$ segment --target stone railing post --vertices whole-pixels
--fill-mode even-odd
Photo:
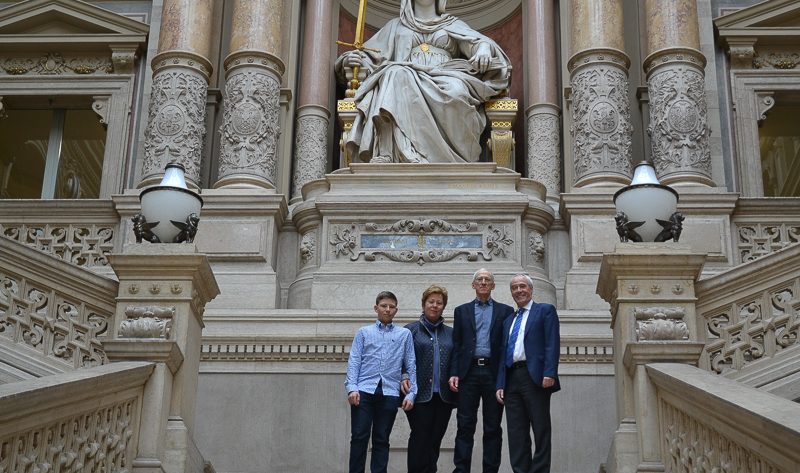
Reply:
[[[144,157],[140,187],[158,183],[166,165],[173,160],[185,166],[187,183],[197,186],[199,182],[203,147],[206,131],[205,117],[207,92],[212,66],[210,62],[213,0],[164,0],[160,30],[158,53],[152,60],[153,75],[151,101],[145,134]]]
[[[623,21],[623,0],[583,0],[573,2],[572,48],[573,54],[568,63],[572,95],[573,187],[628,184],[630,180],[632,127],[630,119],[628,70],[630,61],[624,50]]]
[[[221,128],[221,144],[218,179],[213,187],[258,187],[272,189],[277,188],[278,158],[277,149],[280,132],[280,87],[285,67],[279,56],[281,51],[281,19],[283,8],[283,0],[236,0],[233,5],[232,30],[230,41],[230,53],[224,61],[226,80],[225,87],[223,121]]]
[[[659,178],[664,185],[680,184],[713,186],[707,117],[707,109],[705,89],[705,71],[706,59],[700,51],[697,4],[696,0],[645,0],[647,34],[647,56],[643,64],[648,83],[650,116],[648,130],[651,141],[652,157]]]
[[[191,449],[201,345],[202,317],[206,303],[218,295],[219,290],[206,256],[197,252],[193,244],[163,244],[139,245],[132,244],[124,247],[124,253],[111,255],[109,260],[119,280],[115,317],[109,329],[109,339],[103,344],[110,361],[151,361],[157,364],[145,388],[138,450],[134,462],[134,472],[185,472],[196,449]]]
[[[614,435],[605,471],[620,473],[664,471],[661,450],[657,400],[655,390],[646,372],[646,364],[664,362],[697,364],[704,345],[699,339],[696,323],[696,308],[695,283],[705,262],[706,255],[691,252],[690,247],[674,244],[620,243],[614,252],[603,256],[597,289],[597,293],[610,304],[614,342],[614,363],[616,386],[617,414],[620,424]]]

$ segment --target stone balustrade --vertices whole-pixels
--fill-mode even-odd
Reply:
[[[789,363],[787,357],[770,361],[783,351],[798,346],[797,340],[800,333],[800,279],[796,270],[800,265],[800,245],[795,244],[699,282],[696,287],[698,299],[697,310],[699,335],[705,343],[699,366],[710,371],[736,377],[736,372],[746,368],[751,373],[768,364],[773,372],[779,363]],[[774,375],[776,380],[782,376],[779,369]]]
[[[46,471],[51,473],[100,471],[109,472],[135,471],[141,413],[145,404],[144,387],[154,369],[154,364],[143,362],[121,362],[0,386],[0,471],[16,472],[29,471]]]
[[[107,333],[109,322],[114,311],[118,283],[5,238],[0,238],[0,352],[6,365],[12,366],[17,370],[11,379],[20,377],[18,373],[26,373],[31,376],[39,376],[103,364],[108,362],[100,340]]]
[[[733,246],[735,254],[735,260],[737,264],[748,262],[793,244],[800,243],[800,199],[796,198],[775,199],[765,198],[740,198],[737,202],[736,210],[732,217]]]
[[[796,403],[708,372],[686,364],[658,363],[646,365],[647,374],[655,387],[659,415],[661,447],[665,472],[722,471],[729,473],[785,473],[796,472],[800,466],[800,406]]]

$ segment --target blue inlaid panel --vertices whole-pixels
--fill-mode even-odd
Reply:
[[[361,249],[380,249],[401,250],[416,249],[419,247],[418,242],[418,235],[377,234],[367,235],[361,234]]]
[[[482,236],[478,234],[476,235],[425,235],[425,249],[458,249],[467,248],[482,249]]]

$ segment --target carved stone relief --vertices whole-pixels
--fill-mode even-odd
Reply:
[[[161,173],[167,163],[174,161],[184,166],[187,179],[197,182],[199,178],[202,150],[206,132],[205,121],[205,113],[207,89],[207,80],[200,74],[188,69],[177,69],[166,68],[154,73],[148,123],[145,133],[145,154],[143,162],[143,176],[151,176]]]
[[[527,176],[545,185],[548,194],[558,196],[561,191],[560,128],[560,121],[558,116],[551,113],[538,113],[530,116],[527,121],[527,134],[528,138],[527,155]]]
[[[137,418],[141,409],[138,398],[132,398],[83,412],[74,412],[66,408],[63,413],[65,417],[53,422],[20,431],[0,439],[0,451],[3,455],[0,459],[0,470],[11,472],[46,472],[53,471],[118,472],[131,471],[133,467],[132,461],[136,456],[133,440],[138,429]]]
[[[300,197],[302,186],[309,181],[322,178],[325,174],[327,161],[327,140],[328,120],[314,115],[305,115],[297,118],[297,125],[295,143],[295,167],[293,179],[293,197]]]
[[[767,68],[776,69],[795,69],[800,62],[800,53],[793,51],[770,51],[758,50],[752,58],[752,64],[754,69],[763,69]]]
[[[110,314],[104,314],[84,302],[35,283],[25,278],[0,272],[0,337],[36,350],[44,356],[61,360],[75,368],[87,367],[104,364],[107,360],[98,337],[106,334]]]
[[[316,252],[316,234],[312,231],[303,235],[300,244],[300,255],[301,267],[303,267],[314,261]]]
[[[711,161],[708,141],[710,130],[707,124],[707,107],[705,97],[704,61],[702,56],[697,57],[690,51],[683,53],[668,54],[652,60],[648,66],[648,83],[650,110],[650,124],[647,131],[651,138],[653,161],[660,177],[672,173],[689,171],[710,178],[711,172]]]
[[[539,264],[543,263],[545,254],[545,245],[543,236],[539,233],[532,230],[529,235],[529,253],[531,256],[531,261]]]
[[[121,322],[118,334],[119,338],[157,338],[168,339],[171,329],[173,319],[175,315],[175,307],[147,306],[128,306],[125,310],[126,319]]]
[[[439,262],[461,259],[471,261],[513,258],[515,242],[513,232],[510,225],[480,224],[475,222],[453,223],[440,219],[428,219],[424,220],[401,220],[390,224],[370,223],[355,225],[333,225],[330,230],[331,254],[336,258],[347,255],[352,262],[363,256],[364,261],[388,260],[399,262],[413,262],[423,265],[430,262]]]
[[[86,55],[80,56],[70,55],[66,56],[56,52],[51,52],[41,56],[24,56],[0,57],[0,74],[19,75],[33,74],[38,75],[61,75],[76,74],[80,75],[101,74],[109,74],[115,72],[110,56],[96,56]]]
[[[768,254],[786,247],[786,246],[800,242],[800,223],[756,223],[758,224],[737,225],[737,242],[736,242],[740,263],[751,261]]]
[[[637,341],[670,340],[688,340],[690,335],[687,324],[683,320],[685,316],[685,309],[681,307],[665,308],[667,307],[634,307],[633,311],[636,322],[636,331]]]
[[[581,63],[581,58],[573,58],[570,62],[571,75],[573,123],[570,131],[573,138],[574,166],[575,173],[574,180],[578,182],[590,174],[603,173],[617,174],[629,178],[631,171],[631,140],[633,128],[631,124],[628,97],[627,59],[617,54],[607,54],[595,53],[586,56]]]
[[[220,131],[222,137],[219,170],[220,179],[232,174],[249,174],[268,181],[273,187],[276,183],[277,161],[276,155],[278,138],[280,134],[279,119],[280,83],[270,74],[264,73],[260,69],[243,67],[236,70],[228,76],[225,89],[225,105],[222,125]]]
[[[38,250],[55,256],[69,263],[83,267],[108,266],[107,256],[114,250],[114,228],[97,225],[66,225],[62,226],[46,224],[0,224],[0,234],[25,245]]]

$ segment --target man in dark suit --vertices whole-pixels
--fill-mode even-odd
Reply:
[[[474,273],[472,286],[477,296],[474,300],[459,306],[454,310],[453,335],[453,366],[449,382],[451,390],[459,393],[457,408],[457,431],[454,454],[455,473],[467,473],[471,471],[472,454],[479,404],[483,402],[483,473],[497,473],[501,462],[502,434],[501,424],[503,407],[495,398],[495,383],[502,353],[500,349],[503,323],[513,312],[513,307],[491,300],[491,293],[495,286],[493,274],[484,268]]]
[[[506,319],[503,329],[503,364],[498,373],[496,394],[498,401],[506,405],[510,460],[514,473],[549,473],[551,460],[551,438],[550,395],[560,389],[557,372],[560,349],[559,321],[555,306],[532,302],[533,282],[529,275],[519,274],[511,279],[511,294],[518,308],[516,315]],[[531,457],[530,429],[534,432],[535,452]]]

